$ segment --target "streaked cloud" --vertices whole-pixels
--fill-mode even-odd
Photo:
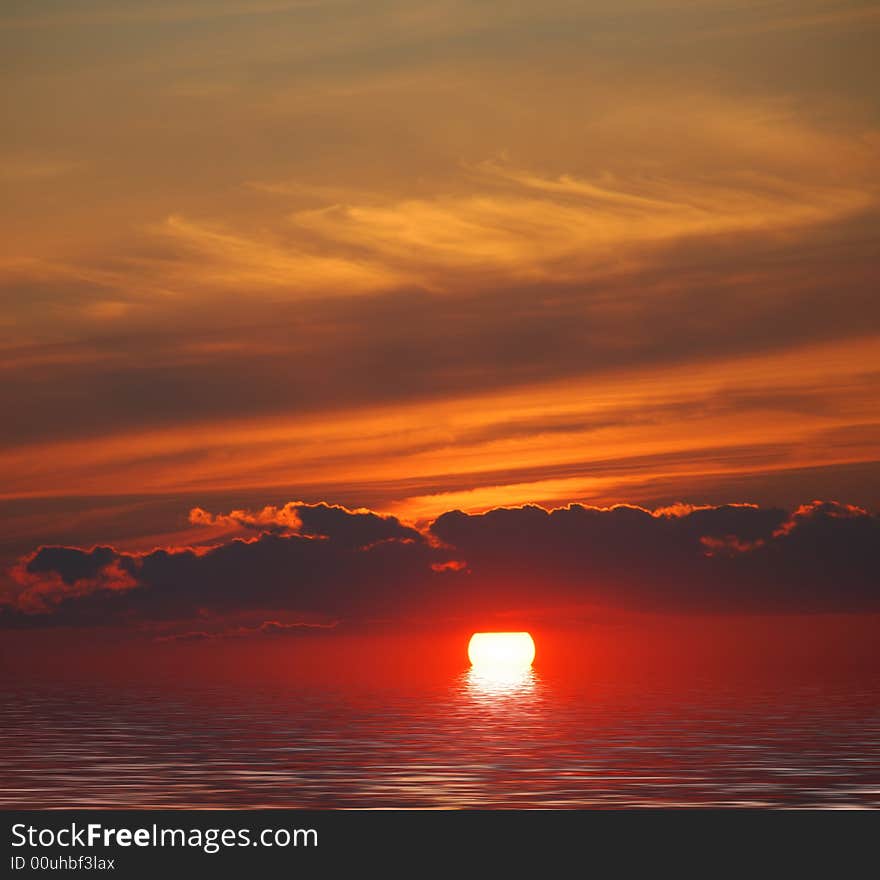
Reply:
[[[525,498],[589,497],[595,491],[626,493],[626,461],[637,461],[637,479],[645,479],[642,461],[654,456],[656,477],[668,476],[669,456],[680,458],[674,468],[685,485],[687,476],[872,461],[875,456],[878,429],[876,418],[878,339],[869,336],[860,341],[769,355],[633,371],[628,374],[511,388],[489,394],[286,418],[216,422],[22,446],[0,453],[0,464],[8,494],[53,493],[60,485],[77,494],[113,493],[120,479],[142,492],[196,490],[208,487],[243,488],[249,485],[298,484],[304,488],[345,484],[376,484],[404,479],[421,482],[470,478],[485,484],[485,474],[494,474],[494,488],[470,491],[469,509]],[[616,463],[614,475],[550,477],[559,467],[591,467],[609,468]],[[750,463],[737,460],[743,446],[766,450]],[[824,438],[834,431],[852,432],[847,444],[828,444]],[[544,470],[548,477],[523,481],[519,474]],[[427,498],[411,502],[426,514]],[[823,402],[825,394],[835,394],[833,407]],[[441,491],[435,505],[448,505]]]

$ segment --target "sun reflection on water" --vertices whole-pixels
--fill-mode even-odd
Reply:
[[[492,700],[528,697],[535,695],[539,678],[531,667],[524,668],[501,666],[489,667],[471,667],[464,675],[465,692],[471,697],[481,700]]]

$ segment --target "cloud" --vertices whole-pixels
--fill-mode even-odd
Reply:
[[[221,626],[211,630],[190,630],[155,636],[155,642],[192,642],[234,638],[245,638],[253,636],[283,636],[300,635],[311,631],[332,630],[337,626],[337,621],[325,622],[300,621],[284,622],[277,620],[267,620],[255,626],[235,626],[230,628]]]
[[[401,523],[396,516],[378,514],[366,509],[351,510],[343,506],[324,503],[312,504],[301,502],[289,502],[281,507],[267,506],[257,511],[235,510],[228,514],[213,515],[198,506],[189,512],[189,521],[195,525],[235,527],[267,533],[293,534],[331,539],[341,546],[356,548],[364,548],[381,541],[392,540],[417,540],[422,537],[418,531]]]
[[[167,105],[150,78],[150,112],[128,122],[94,105],[94,89],[83,89],[100,154],[82,147],[84,167],[101,175],[66,175],[51,218],[34,202],[29,233],[19,232],[0,295],[10,303],[0,320],[0,411],[11,413],[0,441],[0,483],[8,495],[192,492],[195,504],[209,491],[284,486],[285,497],[338,498],[355,504],[413,500],[401,513],[435,516],[446,508],[585,498],[598,503],[633,498],[630,483],[593,474],[607,463],[675,453],[706,466],[681,478],[672,495],[696,496],[696,477],[737,471],[735,459],[767,429],[760,468],[847,464],[876,460],[876,417],[877,374],[860,338],[877,323],[875,129],[845,108],[737,90],[689,76],[616,78],[582,52],[577,66],[513,64],[514,70],[463,58],[461,67],[419,50],[427,62],[359,73],[335,65],[310,77],[244,77],[241,94],[210,109]],[[744,390],[734,373],[752,356],[766,357],[759,382]],[[268,108],[255,100],[288,90],[307,103]],[[559,386],[574,386],[578,411],[567,411],[554,398]],[[638,395],[658,378],[676,400]],[[418,137],[417,148],[391,123],[399,116]],[[471,497],[439,494],[462,491],[463,473],[474,474]],[[52,93],[44,108],[81,109]],[[840,351],[850,353],[848,376],[836,369]],[[813,366],[783,362],[796,348]],[[795,412],[832,401],[837,412]],[[143,129],[142,118],[179,122]],[[133,105],[126,80],[119,111]],[[377,92],[340,97],[349,86]],[[621,19],[610,7],[604,14],[616,29]],[[724,371],[727,388],[707,387]],[[487,90],[464,86],[472,73]],[[115,95],[117,77],[100,76]],[[83,219],[81,205],[103,205]],[[691,390],[702,375],[706,394]]]
[[[27,613],[50,613],[59,602],[71,601],[94,594],[108,594],[126,591],[138,586],[130,563],[110,547],[96,547],[88,551],[69,547],[43,547],[10,571],[10,581],[13,585],[14,605]]]
[[[173,260],[165,256],[159,261],[141,260],[142,280],[156,289],[230,291],[237,296],[247,291],[284,291],[313,297],[323,293],[344,291],[348,294],[392,288],[409,281],[409,277],[375,261],[331,250],[325,253],[317,252],[305,242],[278,234],[247,235],[210,222],[198,221],[172,214],[163,223],[151,227],[150,231],[168,244]]]
[[[267,506],[259,511],[234,510],[227,514],[213,514],[199,507],[192,508],[189,513],[189,520],[193,525],[216,526],[234,528],[238,527],[248,529],[275,530],[292,533],[298,532],[302,525],[295,503],[291,502],[281,507]]]
[[[463,164],[447,188],[426,196],[313,186],[306,181],[267,182],[246,188],[287,198],[294,205],[304,198],[318,204],[280,213],[268,203],[259,229],[241,228],[235,220],[175,212],[159,223],[145,223],[138,251],[114,267],[82,267],[81,276],[107,280],[117,292],[134,284],[154,296],[194,299],[207,295],[248,301],[281,296],[298,302],[328,297],[374,296],[400,289],[420,289],[448,295],[490,290],[506,284],[607,281],[662,262],[662,250],[674,243],[697,247],[700,241],[725,241],[750,234],[778,237],[791,231],[837,223],[877,205],[876,193],[864,167],[875,135],[866,135],[869,146],[860,148],[842,138],[824,135],[779,114],[767,118],[758,110],[725,105],[728,114],[721,114],[707,97],[695,96],[703,116],[693,137],[723,155],[729,153],[731,168],[722,165],[711,172],[677,169],[661,175],[636,168],[585,176],[572,173],[553,174],[498,159]],[[631,108],[624,123],[614,118],[605,123],[613,129],[645,126],[638,117],[659,112],[656,108]],[[848,179],[836,179],[814,160],[817,153],[827,153],[849,169]],[[756,164],[759,170],[745,171],[732,160]],[[686,112],[679,105],[663,109],[674,117]]]
[[[615,350],[615,334],[594,339],[597,329],[558,318],[559,331],[543,330],[540,316],[527,328],[524,314],[494,337],[485,323],[455,335],[452,314],[435,315],[438,324],[409,340],[381,327],[396,324],[400,309],[387,308],[371,320],[388,350],[360,340],[337,355],[322,346],[289,356],[222,356],[219,365],[185,357],[160,364],[161,355],[145,354],[147,364],[134,370],[102,363],[100,372],[80,372],[74,364],[10,370],[0,388],[1,409],[18,414],[0,445],[0,480],[7,495],[45,494],[188,493],[191,506],[210,492],[277,486],[289,497],[332,498],[383,507],[410,519],[432,517],[455,506],[471,510],[530,501],[561,503],[573,497],[598,502],[695,496],[695,481],[705,477],[876,461],[878,373],[874,370],[880,337],[736,357],[706,351],[708,344],[726,345],[736,334],[736,316],[731,316],[728,337],[692,338],[655,315],[652,333],[668,348],[666,364],[650,363],[657,342]],[[647,480],[671,482],[670,492],[632,495]],[[530,372],[550,374],[544,382],[526,382]],[[680,346],[684,362],[669,362]]]
[[[16,565],[0,618],[6,626],[130,624],[176,636],[287,632],[293,626],[365,623],[391,619],[464,620],[475,614],[506,614],[513,609],[543,618],[554,607],[576,615],[602,606],[645,611],[860,611],[880,606],[878,571],[880,517],[848,504],[814,501],[791,512],[752,505],[681,506],[653,511],[631,506],[600,508],[575,504],[550,510],[535,506],[498,508],[476,515],[449,510],[420,532],[392,517],[325,504],[273,507],[285,529],[280,535],[265,510],[233,518],[257,529],[261,520],[271,529],[246,540],[237,538],[207,548],[169,548],[130,554],[109,548],[42,547]],[[214,524],[217,520],[201,510],[195,520]]]
[[[609,174],[597,180],[568,175],[551,176],[497,161],[469,166],[475,180],[474,192],[392,202],[343,203],[294,213],[290,219],[295,228],[310,233],[334,250],[349,248],[367,256],[371,265],[384,266],[388,275],[441,290],[498,284],[500,280],[565,282],[618,273],[650,258],[650,247],[690,238],[761,232],[767,234],[837,220],[873,205],[875,196],[863,185],[844,186],[770,173],[719,172],[713,180],[692,177],[660,178],[643,175],[624,180]],[[732,122],[727,118],[723,134],[770,142],[778,154],[787,151],[789,163],[798,161],[806,134],[787,123],[775,126],[743,118],[740,130],[731,130]],[[842,150],[838,142],[823,146]]]

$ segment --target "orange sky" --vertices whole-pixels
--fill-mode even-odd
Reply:
[[[0,505],[9,549],[72,537],[144,539],[185,529],[190,506],[260,506],[299,498],[369,505],[413,520],[504,504],[725,502],[751,500],[788,505],[822,495],[873,507],[880,503],[880,349],[876,256],[878,221],[877,8],[849,2],[570,2],[274,0],[270,2],[51,2],[7,3],[0,20],[5,65],[2,238]]]

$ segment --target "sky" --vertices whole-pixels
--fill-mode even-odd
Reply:
[[[369,613],[396,614],[415,583],[427,598],[473,592],[476,614],[501,601],[498,582],[551,569],[559,607],[623,605],[696,609],[862,610],[876,605],[880,448],[880,311],[877,264],[880,124],[876,54],[880,15],[876,4],[840,2],[381,0],[368,4],[334,0],[5,2],[0,17],[5,134],[0,152],[0,372],[0,569],[0,615],[13,625],[180,618],[177,635],[205,630],[188,619],[210,610],[209,631],[326,624],[366,613],[348,592],[353,582],[379,591]],[[353,545],[328,526],[302,525],[316,511],[336,511],[336,524],[373,516],[380,536]],[[601,520],[612,531],[616,558],[579,555]],[[524,521],[511,532],[479,527],[508,507]],[[232,557],[242,569],[219,588],[212,568]],[[240,599],[257,577],[266,589],[256,608]],[[164,592],[185,581],[192,593],[169,605]],[[333,601],[310,596],[319,582]]]

